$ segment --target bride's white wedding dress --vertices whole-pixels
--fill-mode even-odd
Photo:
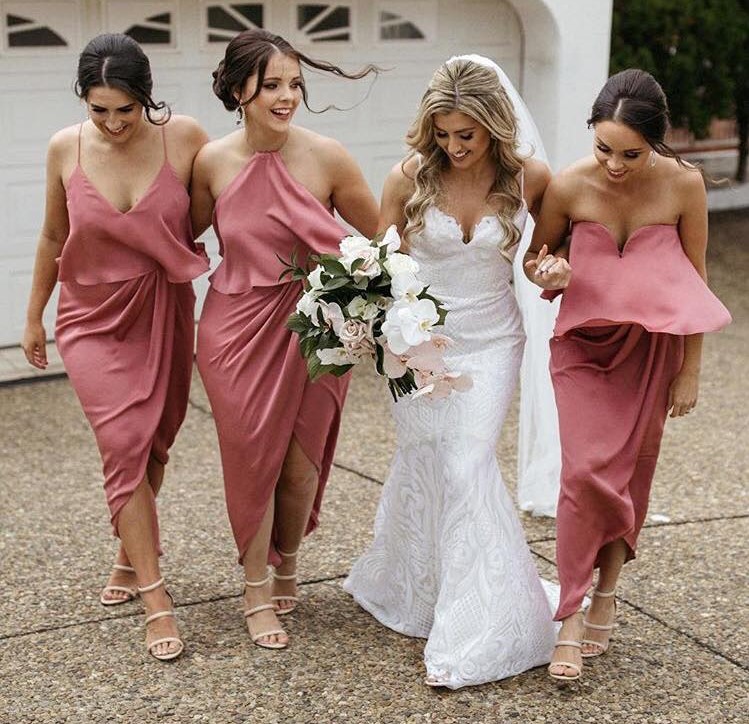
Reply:
[[[373,544],[354,565],[344,587],[360,605],[388,627],[407,635],[428,638],[424,654],[427,676],[451,688],[501,679],[548,662],[556,638],[551,609],[531,556],[513,502],[505,488],[495,456],[496,442],[517,385],[525,339],[521,316],[512,287],[512,265],[500,252],[503,230],[495,216],[486,216],[476,225],[467,244],[457,220],[433,206],[424,214],[425,227],[410,244],[410,254],[420,265],[419,276],[449,309],[443,332],[455,341],[444,357],[450,369],[471,375],[473,388],[441,400],[403,398],[392,406],[397,430],[397,448],[376,515]],[[528,212],[524,204],[514,221],[522,232]]]

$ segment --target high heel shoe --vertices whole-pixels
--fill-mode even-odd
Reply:
[[[579,680],[582,672],[582,667],[572,662],[564,661],[555,661],[548,665],[547,670],[550,677],[556,680],[566,682]],[[565,646],[581,649],[582,645],[580,641],[564,640],[556,641],[554,648]],[[557,674],[550,669],[557,666],[562,666],[570,668],[575,672],[571,677],[563,674]]]
[[[172,660],[181,655],[184,649],[184,643],[179,637],[171,636],[165,636],[157,639],[151,642],[146,644],[148,652],[155,658],[161,661]],[[176,617],[173,609],[156,612],[146,617],[145,621],[146,627],[150,623],[161,618],[168,617]],[[158,581],[143,587],[138,587],[136,591],[140,594],[151,592],[164,585],[164,579],[162,576]],[[161,654],[155,652],[155,647],[163,643],[174,643],[178,645],[176,650]],[[165,590],[166,593],[173,602],[171,594]]]
[[[588,638],[583,638],[581,643],[591,646],[597,647],[598,651],[588,652],[581,652],[582,658],[591,658],[600,656],[607,652],[610,646],[611,638],[610,633],[605,642],[596,641]],[[611,624],[602,625],[592,623],[584,619],[583,622],[585,628],[597,631],[610,632],[616,628],[613,618]],[[606,598],[615,597],[615,591],[602,592],[596,588],[592,593],[593,597]],[[614,600],[614,620],[616,616],[616,600]],[[585,636],[585,631],[582,635]]]
[[[262,611],[269,610],[276,612],[276,606],[272,603],[263,604],[244,610],[244,616],[250,629],[251,639],[257,646],[268,649],[283,649],[287,647],[288,642],[264,642],[259,640],[263,638],[274,635],[287,635],[283,629],[278,628],[256,633],[252,633],[249,618]],[[259,581],[253,581],[245,580],[245,587],[258,588],[265,586],[271,581],[271,576],[267,575],[265,578]]]
[[[100,596],[100,603],[105,606],[113,606],[123,604],[134,600],[138,595],[137,587],[133,588],[117,585],[105,585],[101,591]],[[135,573],[134,568],[122,564],[114,563],[111,569],[129,573]],[[114,591],[126,593],[128,597],[115,599],[109,598],[105,598],[105,593]]]
[[[290,613],[296,608],[299,601],[299,596],[292,595],[280,596],[271,596],[271,600],[275,605],[275,611],[277,615],[286,615]],[[292,580],[296,582],[298,577],[296,572],[288,575],[278,574],[274,568],[272,574],[274,580],[287,581]],[[278,549],[279,555],[284,559],[289,559],[296,558],[299,549],[291,553],[287,553]],[[282,608],[275,602],[279,601],[292,601],[294,605],[288,607]]]

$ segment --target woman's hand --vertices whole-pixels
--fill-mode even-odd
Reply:
[[[44,326],[41,322],[29,322],[26,326],[22,341],[22,347],[28,362],[33,366],[42,369],[46,369],[48,362],[46,352],[46,334]]]
[[[570,265],[566,259],[548,253],[548,246],[544,244],[535,259],[532,258],[525,262],[524,265],[531,280],[543,289],[550,290],[564,289],[568,286],[572,272]]]
[[[669,409],[671,418],[682,416],[688,414],[696,405],[698,396],[699,378],[698,373],[683,369],[677,375],[670,386],[667,411]]]

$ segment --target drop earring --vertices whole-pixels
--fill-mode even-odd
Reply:
[[[656,156],[655,151],[651,151],[650,166],[651,168],[655,166],[656,164]]]
[[[243,110],[241,106],[239,106],[236,110],[237,119],[236,121],[236,125],[238,126],[242,124],[243,118]]]

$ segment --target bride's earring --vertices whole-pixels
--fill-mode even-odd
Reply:
[[[656,156],[655,151],[651,151],[650,158],[650,164],[649,164],[651,168],[655,166],[656,164],[657,157]]]

